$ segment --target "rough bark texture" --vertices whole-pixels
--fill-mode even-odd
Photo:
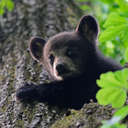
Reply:
[[[62,119],[56,121],[51,127],[52,128],[100,128],[101,124],[102,119],[103,120],[107,120],[110,119],[111,115],[112,117],[112,108],[109,106],[104,107],[99,105],[99,104],[92,102],[91,103],[84,105],[82,109],[79,111],[71,110],[70,114],[68,116],[64,115]]]
[[[77,128],[87,126],[92,128],[96,128],[101,123],[93,118],[98,116],[102,118],[97,118],[101,120],[104,115],[107,120],[110,114],[111,116],[111,112],[107,114],[106,113],[98,114],[100,110],[103,112],[102,106],[101,108],[97,105],[89,105],[85,107],[85,111],[82,111],[84,116],[82,118],[78,116],[74,119],[74,114],[72,114],[74,120],[70,120],[70,111],[60,109],[56,107],[52,107],[42,103],[24,104],[17,102],[15,97],[16,91],[19,87],[23,86],[26,81],[38,83],[43,83],[49,81],[49,78],[46,71],[42,67],[42,66],[36,63],[30,56],[28,49],[28,44],[30,37],[35,36],[39,36],[43,37],[47,40],[51,36],[59,32],[69,30],[69,32],[72,28],[70,23],[76,24],[76,17],[80,17],[82,13],[73,1],[73,0],[30,0],[15,0],[15,8],[13,12],[4,14],[4,16],[0,16],[0,128],[48,128],[52,125],[55,128],[60,128],[60,123],[56,123],[53,125],[55,121],[64,115],[69,117],[68,120],[71,124],[65,126],[66,120],[62,121],[63,125],[61,123],[61,128]],[[88,109],[96,115],[90,114],[90,116],[86,115]],[[85,121],[84,125],[80,123],[79,124],[80,120]],[[85,118],[86,120],[82,119]]]
[[[19,0],[17,1],[15,0],[15,8],[13,12],[4,14],[4,16],[0,16],[0,127],[3,128],[39,128],[37,127],[43,128],[48,127],[58,118],[64,114],[65,110],[60,110],[56,106],[55,108],[51,108],[46,105],[42,103],[34,103],[31,105],[24,105],[17,102],[15,96],[17,88],[21,87],[27,81],[39,83],[47,82],[49,79],[46,72],[42,70],[42,66],[36,63],[30,56],[28,50],[28,40],[33,36],[40,36],[46,39],[51,36],[59,32],[72,29],[70,24],[68,20],[69,14],[73,15],[67,11],[69,7],[64,0]]]

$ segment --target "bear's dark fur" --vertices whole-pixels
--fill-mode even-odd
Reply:
[[[61,107],[67,107],[76,109],[80,109],[83,105],[85,103],[89,102],[90,99],[95,99],[96,91],[97,93],[98,88],[96,84],[96,79],[98,79],[101,73],[104,73],[110,71],[115,71],[123,68],[112,60],[107,58],[102,55],[96,45],[97,43],[98,29],[98,25],[96,21],[92,16],[88,15],[89,16],[83,16],[80,21],[76,29],[76,31],[72,32],[64,32],[56,35],[49,39],[47,42],[41,38],[35,37],[31,39],[30,44],[30,50],[32,57],[43,65],[49,73],[53,79],[53,82],[37,86],[32,84],[31,85],[27,84],[21,88],[17,90],[17,97],[20,101],[27,102],[35,100],[37,101],[46,102],[52,105],[57,105]]]

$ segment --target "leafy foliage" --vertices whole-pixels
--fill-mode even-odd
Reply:
[[[91,11],[91,7],[89,6],[88,6],[87,2],[88,4],[89,0],[76,0],[77,5],[78,4],[80,9],[84,12],[86,12],[86,13]],[[90,1],[90,2],[91,2],[92,1]]]
[[[115,112],[114,116],[116,117],[120,117],[120,120],[124,119],[128,114],[128,105],[124,107],[123,107],[117,111]]]
[[[116,73],[109,72],[105,74],[103,74],[100,76],[100,80],[97,80],[97,83],[100,88],[101,86],[101,88],[98,92],[96,96],[97,100],[98,100],[99,104],[105,105],[110,104],[112,104],[112,107],[115,108],[119,108],[123,106],[126,101],[128,89],[128,69],[123,69],[125,70],[114,72]]]
[[[128,20],[127,22],[126,18],[120,16],[116,13],[111,13],[108,17],[104,25],[104,28],[106,28],[105,31],[102,32],[99,39],[100,39],[101,42],[105,42],[104,41],[116,39],[117,36],[118,37],[120,38],[120,40],[124,41],[124,42],[128,40],[128,30],[127,32],[128,28]],[[117,41],[118,39],[117,37]]]
[[[128,14],[128,1],[124,0],[111,0],[113,1],[105,0],[99,0],[103,2],[104,2],[107,7],[108,7],[107,10],[109,10],[105,12],[106,14],[106,20],[105,18],[103,25],[102,23],[102,28],[101,33],[99,39],[101,43],[100,42],[100,47],[101,49],[106,55],[111,56],[114,58],[116,58],[117,61],[120,61],[121,64],[125,64],[128,60],[127,57],[126,50],[128,47],[128,18],[127,20]],[[110,46],[107,44],[111,44],[112,47],[108,47]]]
[[[101,18],[101,29],[102,27],[101,33],[99,39],[101,43],[99,45],[102,51],[107,55],[117,59],[122,64],[128,62],[128,13],[128,1],[126,0],[99,0],[102,2],[107,5],[107,9],[104,13],[106,17],[103,21]],[[97,85],[101,88],[98,92],[96,96],[97,100],[98,100],[99,104],[106,105],[111,104],[113,108],[119,108],[111,119],[107,121],[103,121],[103,126],[100,128],[126,128],[127,126],[123,124],[120,124],[121,120],[125,118],[128,114],[128,106],[124,106],[124,105],[126,101],[128,90],[128,69],[123,69],[125,70],[114,72],[116,73],[109,72],[100,76],[100,80],[97,80]]]
[[[123,65],[127,62],[128,62],[127,52],[128,44],[128,0],[94,0],[96,1],[90,0],[75,0],[80,4],[78,4],[85,14],[92,14],[96,16],[100,25],[100,29],[101,29],[100,33],[99,40],[100,41],[99,46],[101,50],[106,56],[110,56],[119,62]]]
[[[98,101],[98,103],[102,105],[106,105],[111,104],[113,108],[119,108],[119,110],[115,112],[113,118],[108,121],[103,121],[103,126],[100,128],[126,128],[126,125],[118,123],[128,115],[128,105],[126,106],[123,105],[126,103],[126,102],[128,90],[128,69],[124,69],[119,71],[114,72],[110,72],[103,74],[102,73],[99,80],[97,80],[98,87],[99,86],[101,88],[96,95],[96,97]]]
[[[3,15],[5,11],[5,9],[8,9],[8,11],[12,11],[14,8],[14,4],[12,0],[1,0],[0,3],[0,15]]]

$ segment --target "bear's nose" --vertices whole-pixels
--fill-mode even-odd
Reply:
[[[68,71],[65,65],[66,64],[58,64],[56,67],[56,69],[58,73],[58,75],[61,75],[67,73]]]

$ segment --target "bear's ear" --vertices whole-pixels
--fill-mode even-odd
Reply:
[[[89,41],[96,40],[98,35],[99,29],[98,24],[96,20],[93,16],[89,15],[85,16],[83,16],[80,21],[78,25],[77,26],[76,31],[80,33],[80,35],[81,35],[87,38]]]
[[[30,40],[29,48],[31,56],[32,56],[32,58],[38,62],[40,62],[40,60],[42,56],[43,52],[43,48],[46,42],[45,40],[39,37],[32,37]]]

